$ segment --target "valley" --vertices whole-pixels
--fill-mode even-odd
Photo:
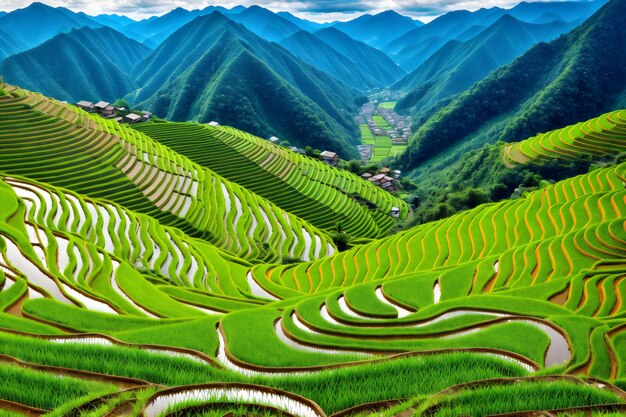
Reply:
[[[284,11],[251,3],[230,7],[205,4],[194,10],[158,3],[127,5],[63,2],[67,7],[35,3],[0,13],[0,417],[531,417],[626,416],[626,57],[624,53],[626,0],[528,2],[484,8],[417,10],[393,1],[394,10],[377,10],[360,2],[355,16],[328,10],[323,3],[286,5]]]

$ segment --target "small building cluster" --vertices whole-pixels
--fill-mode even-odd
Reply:
[[[367,172],[362,174],[361,177],[366,180],[379,187],[390,192],[398,189],[397,183],[397,179],[399,179],[402,171],[396,170],[392,170],[387,167],[383,167],[375,174]]]
[[[100,101],[95,104],[91,102],[82,100],[75,104],[78,107],[90,113],[95,113],[104,118],[113,119],[119,123],[128,123],[132,124],[136,123],[149,121],[152,117],[152,113],[145,111],[138,113],[132,113],[125,107],[116,107],[105,101]]]
[[[375,135],[384,136],[389,136],[394,144],[407,144],[411,136],[410,119],[409,117],[404,117],[397,114],[394,110],[390,109],[380,108],[377,113],[382,116],[392,127],[392,129],[385,130],[380,128],[380,133],[374,133]],[[373,121],[370,120],[370,130],[372,127]]]
[[[330,151],[324,150],[326,151],[321,152],[320,155],[321,157],[323,162],[332,166],[337,166],[339,162],[339,157],[337,153]]]

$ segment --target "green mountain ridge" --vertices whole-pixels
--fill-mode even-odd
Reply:
[[[345,83],[361,90],[367,90],[376,87],[381,87],[384,85],[379,81],[374,79],[362,69],[362,67],[344,56],[335,50],[328,44],[324,42],[313,34],[305,31],[299,31],[280,41],[279,44],[288,50],[293,54],[307,63],[334,76]]]
[[[491,71],[507,64],[540,41],[548,41],[573,28],[573,24],[554,22],[539,25],[522,22],[507,14],[470,40],[463,42],[452,40],[442,47],[417,69],[393,85],[394,89],[404,89],[410,92],[398,102],[396,109],[414,114],[419,118],[421,110],[465,90],[488,75]]]
[[[361,70],[367,73],[374,79],[382,83],[386,86],[391,84],[399,79],[407,73],[398,66],[383,52],[353,39],[349,36],[334,27],[329,27],[319,30],[313,34],[349,59],[360,66]]]
[[[60,7],[54,8],[38,2],[34,2],[25,8],[19,9],[0,17],[0,27],[14,38],[32,48],[52,38],[60,33],[87,26],[94,28],[103,27],[98,23],[83,13],[75,13],[66,8]],[[37,22],[36,26],[32,23]]]
[[[29,88],[73,102],[81,100],[104,100],[113,101],[131,92],[137,88],[129,74],[132,68],[152,51],[145,46],[128,38],[108,27],[93,29],[85,27],[81,29],[75,29],[68,33],[62,33],[34,48],[8,58],[0,64],[0,71],[7,81],[21,84]]]
[[[216,121],[247,129],[260,136],[280,136],[297,144],[321,147],[331,147],[345,158],[353,158],[356,154],[353,145],[357,143],[356,127],[352,119],[359,96],[356,91],[327,74],[312,67],[299,60],[282,47],[264,40],[218,13],[199,17],[170,36],[154,53],[135,68],[134,73],[137,84],[143,86],[132,95],[132,100],[162,116],[178,120]],[[210,108],[210,103],[214,104],[210,114],[205,113]]]
[[[445,154],[447,149],[456,144],[469,148],[499,141],[513,141],[577,121],[581,118],[590,118],[609,110],[620,107],[626,87],[626,54],[614,39],[625,39],[626,33],[620,17],[626,12],[626,0],[611,0],[582,25],[566,35],[549,43],[539,43],[508,65],[493,72],[426,120],[416,132],[407,150],[400,158],[401,163],[412,169],[424,167],[424,163],[438,154]]]

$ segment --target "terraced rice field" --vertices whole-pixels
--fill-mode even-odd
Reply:
[[[549,132],[539,134],[523,141],[506,146],[503,152],[504,163],[508,166],[530,163],[541,164],[554,159],[558,159],[566,162],[576,160],[585,157],[598,157],[614,155],[620,152],[626,151],[626,110],[618,110],[587,121]]]
[[[146,125],[135,130],[96,118],[61,103],[3,84],[0,99],[0,383],[0,415],[67,415],[214,416],[254,414],[315,417],[380,412],[386,415],[479,416],[547,409],[554,415],[618,415],[624,412],[626,379],[626,164],[604,168],[551,185],[516,200],[487,205],[363,244],[343,253],[336,252],[319,218],[303,219],[296,212],[314,204],[327,208],[337,207],[316,194],[343,187],[334,197],[339,201],[351,179],[321,166],[319,177],[309,168],[318,166],[233,129],[169,123]],[[270,182],[279,177],[309,202],[285,208],[278,192],[264,197],[247,178]],[[384,210],[363,219],[382,231]],[[381,207],[394,202],[372,193],[365,198]],[[239,161],[242,174],[225,162]],[[303,262],[281,264],[286,256]]]
[[[293,152],[247,133],[228,127],[217,127],[188,123],[149,123],[135,126],[136,129],[203,166],[267,199],[286,211],[306,220],[321,229],[334,230],[338,221],[351,236],[374,238],[385,235],[396,221],[388,215],[393,206],[401,208],[401,219],[406,218],[409,209],[406,203],[355,175]],[[364,200],[370,205],[363,205]]]

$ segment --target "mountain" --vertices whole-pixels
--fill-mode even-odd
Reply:
[[[233,20],[244,25],[249,30],[261,37],[272,42],[277,42],[295,33],[300,30],[299,26],[284,18],[274,13],[269,10],[259,6],[252,6],[238,14],[229,16]]]
[[[561,20],[569,22],[587,18],[594,13],[608,1],[606,0],[593,0],[591,1],[567,1],[529,2],[523,1],[507,11],[511,15],[516,18],[528,22],[534,22],[539,19],[545,19],[546,14],[559,16]]]
[[[506,12],[502,9],[496,7],[489,9],[481,9],[474,12],[463,10],[450,12],[437,18],[428,24],[412,30],[386,44],[382,49],[399,65],[407,71],[412,71],[424,62],[434,53],[449,41],[464,35],[469,30],[476,26],[488,27]]]
[[[134,90],[136,86],[128,75],[133,67],[151,52],[149,48],[107,27],[95,29],[87,28],[75,29],[68,33],[63,33],[37,47],[10,57],[0,64],[0,71],[7,81],[18,83],[36,91],[55,96],[61,99],[75,102],[82,99],[91,100],[105,100],[112,101]]]
[[[366,90],[383,85],[365,73],[359,65],[350,60],[314,35],[306,31],[302,30],[279,42],[280,45],[305,62],[315,67],[332,75],[345,83],[361,90]]]
[[[465,10],[452,11],[439,17],[428,24],[410,31],[392,40],[381,48],[399,65],[407,71],[413,71],[423,63],[450,40],[466,41],[479,32],[481,27],[485,28],[491,25],[504,15],[508,14],[519,20],[530,23],[548,23],[557,20],[580,23],[594,13],[607,0],[596,0],[589,2],[568,1],[560,2],[544,2],[522,3],[508,10],[497,7],[487,9],[483,8],[472,12]],[[552,16],[551,21],[544,20]]]
[[[120,29],[121,32],[134,39],[138,39],[148,46],[154,49],[159,45],[168,37],[177,30],[194,19],[199,16],[205,16],[217,11],[225,15],[235,15],[246,10],[245,6],[236,6],[230,9],[225,8],[221,6],[209,6],[203,9],[187,10],[180,7],[173,10],[161,16],[154,16],[144,20],[126,25]]]
[[[140,40],[150,46],[155,47],[170,35],[181,27],[188,23],[203,13],[199,10],[190,11],[179,7],[161,16],[144,20],[125,26],[123,33],[135,33],[140,35]]]
[[[413,168],[421,166],[436,155],[449,153],[451,146],[461,143],[466,147],[475,147],[483,143],[516,140],[597,116],[604,112],[624,105],[626,101],[626,51],[619,40],[626,39],[626,27],[623,23],[623,17],[626,13],[626,0],[611,0],[583,24],[571,32],[549,43],[539,43],[508,65],[497,70],[462,94],[422,123],[401,159],[406,167]]]
[[[28,46],[22,42],[14,38],[10,35],[4,31],[0,29],[0,62],[6,58],[10,56],[28,49]]]
[[[56,35],[62,32],[67,32],[75,28],[80,28],[86,26],[94,28],[103,26],[83,13],[75,13],[65,8],[60,7],[54,8],[41,3],[35,2],[25,8],[16,10],[0,17],[0,28],[11,35],[15,39],[25,44],[30,48],[34,47],[52,38]]]
[[[389,85],[405,75],[407,73],[398,66],[384,53],[377,49],[355,40],[339,30],[329,27],[316,32],[315,35],[327,44],[332,46],[336,50],[355,63],[372,78],[380,82],[384,86]]]
[[[276,15],[280,17],[289,21],[297,26],[301,29],[311,32],[322,29],[330,25],[327,23],[322,24],[304,19],[298,17],[288,12],[277,12]]]
[[[123,31],[125,27],[129,25],[138,22],[126,16],[115,14],[101,14],[96,16],[91,16],[91,19],[103,25],[108,26],[118,31]]]
[[[419,67],[394,85],[393,89],[405,89],[411,92],[397,103],[396,110],[409,110],[413,113],[417,113],[421,110],[427,108],[440,100],[450,97],[468,88],[477,81],[481,80],[493,70],[507,64],[538,42],[550,40],[572,28],[574,24],[561,21],[538,25],[522,22],[509,15],[505,14],[492,25],[467,42],[452,40],[448,42]]]
[[[303,62],[281,47],[265,40],[219,13],[199,17],[173,34],[156,49],[153,54],[136,67],[134,74],[137,84],[143,86],[129,98],[161,116],[177,120],[217,121],[223,124],[229,124],[264,137],[275,135],[299,144],[334,149],[346,158],[357,156],[354,148],[358,135],[352,117],[356,110],[357,92],[333,77]]]
[[[374,15],[367,14],[347,22],[337,22],[331,26],[340,30],[355,39],[380,49],[391,41],[420,26],[421,22],[412,19],[406,16],[401,15],[391,10]]]

